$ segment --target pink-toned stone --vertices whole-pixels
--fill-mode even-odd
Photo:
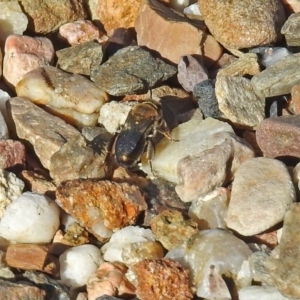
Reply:
[[[40,66],[47,65],[51,63],[53,59],[54,55],[54,49],[52,43],[48,38],[40,37],[33,37],[17,35],[11,35],[6,39],[5,48],[5,53],[3,63],[3,75],[6,82],[13,90],[15,86],[22,78],[25,74],[31,71]]]
[[[99,42],[100,43],[106,41],[108,37],[95,26],[91,21],[87,20],[79,20],[72,23],[68,23],[63,25],[59,27],[59,33],[62,37],[66,39],[71,46],[76,45],[90,41],[94,41],[95,40]]]
[[[189,19],[176,13],[169,8],[158,2],[153,0],[146,0],[143,4],[135,23],[135,27],[137,34],[137,38],[139,46],[145,46],[160,53],[161,56],[178,65],[181,56],[198,54],[199,55],[203,55],[205,64],[207,66],[218,60],[222,54],[222,48],[212,35],[207,34],[207,28],[204,26],[200,26],[196,27]]]
[[[256,132],[256,137],[258,145],[263,152],[264,156],[274,158],[284,156],[300,157],[300,115],[292,115],[288,116],[273,117],[266,119],[261,123]]]
[[[288,12],[291,13],[296,13],[300,12],[300,1],[298,0],[281,0],[281,1],[285,7]]]
[[[26,161],[26,151],[25,147],[20,141],[8,140],[0,140],[0,167],[1,169],[5,169],[9,171],[20,171],[20,169],[25,169]]]

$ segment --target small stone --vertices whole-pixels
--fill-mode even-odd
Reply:
[[[188,18],[178,14],[178,13],[155,0],[146,0],[142,5],[138,16],[135,23],[135,27],[137,34],[138,45],[146,47],[160,53],[161,56],[175,64],[178,64],[180,57],[187,55],[200,55],[204,57],[204,65],[208,67],[214,62],[218,60],[222,54],[222,49],[221,47],[212,35],[208,34],[206,26],[196,24]],[[177,47],[173,45],[181,45]]]
[[[287,55],[270,66],[264,70],[260,73],[252,77],[251,82],[253,88],[256,94],[260,97],[270,97],[292,93],[291,92],[292,87],[300,81],[300,74],[299,70],[300,66],[300,53],[295,54]]]
[[[231,76],[218,76],[216,81],[215,90],[216,96],[218,100],[220,110],[225,116],[227,118],[237,126],[248,127],[254,127],[261,123],[265,116],[265,99],[262,97],[258,97],[252,87],[250,80],[246,78],[238,76],[237,77]]]
[[[128,46],[118,51],[107,61],[101,65],[93,69],[91,73],[91,78],[99,88],[103,89],[108,93],[115,96],[122,96],[133,93],[142,92],[151,88],[161,83],[176,74],[176,68],[171,65],[166,63],[160,59],[153,56],[149,52],[138,46]]]
[[[17,173],[19,171],[26,168],[25,167],[26,155],[26,150],[24,145],[20,141],[8,140],[4,140],[0,139],[0,169],[6,169],[6,170],[11,172],[13,171]]]
[[[184,8],[183,13],[189,17],[190,18],[197,17],[201,17],[201,13],[199,7],[197,3],[193,3],[195,4],[192,4]]]
[[[103,261],[100,250],[94,245],[87,244],[71,248],[63,253],[59,258],[60,266],[60,277],[63,283],[70,287],[75,288],[85,286],[90,275],[92,275]]]
[[[178,263],[169,259],[163,259],[159,260],[144,260],[134,265],[134,272],[136,273],[138,281],[137,290],[137,296],[143,300],[157,300],[162,299],[171,300],[175,299],[180,300],[184,300],[193,299],[192,289],[189,285],[188,271],[186,270]]]
[[[38,156],[43,166],[49,169],[51,156],[60,149],[63,144],[72,137],[80,138],[81,136],[79,132],[73,127],[65,123],[62,119],[49,114],[25,98],[16,97],[9,100],[9,104],[13,120],[14,120],[17,134],[20,139],[26,140],[34,147],[36,155]]]
[[[274,158],[282,156],[287,156],[300,157],[300,115],[292,115],[290,116],[284,116],[269,118],[264,120],[257,129],[256,134],[257,143],[265,156],[269,157]]]
[[[17,1],[1,1],[0,4],[0,40],[0,44],[2,49],[3,47],[6,39],[9,35],[14,34],[23,34],[23,33],[26,29],[28,24],[28,20],[26,16],[22,11],[22,9],[20,5]],[[18,20],[18,22],[15,21]]]
[[[288,109],[291,110],[292,113],[298,115],[296,114],[300,114],[300,83],[298,83],[294,85],[291,90],[291,99],[289,103],[288,104]]]
[[[73,0],[72,3],[68,0],[38,0],[33,2],[30,0],[22,0],[21,4],[23,9],[29,20],[28,29],[33,32],[43,34],[53,32],[57,30],[60,26],[66,23],[81,19],[85,19],[87,16],[85,9],[84,0]]]
[[[199,148],[198,152],[186,156],[178,161],[177,168],[178,182],[176,187],[176,191],[182,201],[188,202],[197,200],[199,197],[211,192],[215,189],[224,185],[232,179],[236,171],[243,162],[254,157],[254,152],[244,141],[235,135],[227,132],[214,133],[206,139],[204,149]]]
[[[6,105],[7,100],[11,98],[9,94],[5,91],[0,89],[0,111],[3,116],[8,127],[11,127],[12,123],[11,119],[8,115]]]
[[[215,94],[214,81],[207,79],[195,85],[193,91],[193,95],[197,98],[199,107],[201,110],[205,118],[210,117],[214,118],[218,118],[221,117],[222,113],[219,109],[218,102]]]
[[[57,202],[65,211],[75,218],[78,223],[92,233],[101,241],[105,240],[111,236],[113,231],[118,230],[128,225],[136,223],[137,218],[147,207],[144,198],[136,186],[125,183],[117,183],[104,180],[103,181],[88,179],[80,179],[63,182],[58,188],[56,192]]]
[[[26,74],[16,87],[17,96],[26,98],[36,104],[45,106],[69,123],[82,127],[83,126],[95,126],[97,121],[98,114],[101,107],[108,99],[106,92],[99,88],[92,82],[83,76],[76,74],[70,74],[51,66],[43,66],[45,67],[40,67]]]
[[[63,70],[70,73],[80,74],[90,76],[91,70],[101,64],[103,55],[102,46],[96,42],[92,41],[81,43],[81,44],[70,47],[65,48],[60,50],[56,52],[57,58],[58,56],[57,66]]]
[[[71,23],[66,23],[59,27],[59,34],[68,41],[69,44],[73,46],[76,45],[93,41],[102,42],[104,37],[104,33],[99,30],[91,21],[87,20],[78,20]]]
[[[281,39],[280,29],[285,20],[285,13],[282,5],[279,1],[269,0],[262,2],[259,0],[247,0],[242,2],[237,0],[224,2],[216,0],[201,0],[199,3],[201,13],[209,30],[219,42],[227,48],[232,49],[239,49],[271,44]],[[259,24],[259,26],[253,26],[253,24]]]
[[[256,299],[265,300],[291,300],[291,298],[284,297],[274,286],[265,286],[267,285],[261,286],[254,285],[252,286],[244,287],[238,291],[239,300],[258,300]]]
[[[198,228],[197,223],[190,219],[178,211],[174,211],[166,210],[154,218],[151,224],[151,228],[155,237],[165,248],[169,250],[180,245],[194,234],[198,232]]]
[[[282,162],[274,159],[262,157],[258,157],[245,161],[240,167],[235,174],[235,178],[232,185],[231,198],[229,204],[227,218],[227,226],[242,235],[249,236],[260,233],[268,229],[282,221],[286,212],[290,209],[292,202],[296,200],[295,192],[292,180],[287,168]]]
[[[135,295],[135,287],[129,281],[126,277],[127,267],[118,262],[110,263],[104,262],[99,266],[98,270],[94,273],[88,278],[87,284],[88,300],[96,300],[100,297],[105,295],[110,296],[126,297]]]
[[[23,194],[8,205],[0,222],[0,235],[10,241],[21,243],[49,243],[52,239],[60,224],[59,217],[59,209],[55,202],[43,195],[27,192],[23,193]]]
[[[290,14],[291,13],[296,13],[300,12],[300,4],[298,0],[282,0],[282,2],[284,6]]]
[[[300,28],[299,24],[300,18],[300,13],[298,12],[299,13],[294,13],[290,15],[286,22],[284,24],[281,29],[281,32],[285,37],[286,42],[289,47],[296,47],[300,46],[300,37],[299,32],[298,34]]]
[[[188,55],[181,57],[178,64],[178,72],[177,77],[179,82],[184,89],[189,92],[192,92],[195,86],[195,85],[208,79],[208,76],[206,68],[202,65],[202,63],[192,56],[191,55]]]
[[[0,219],[2,218],[8,205],[15,200],[21,195],[24,188],[24,182],[17,177],[14,173],[8,172],[2,169],[0,169]]]
[[[18,35],[10,35],[6,40],[5,47],[4,49],[5,53],[3,63],[3,76],[7,85],[13,90],[18,82],[23,78],[25,74],[35,69],[40,66],[47,65],[51,63],[54,57],[54,48],[51,41],[47,38],[43,37],[33,37]]]
[[[2,114],[0,109],[0,137],[1,141],[3,139],[7,139],[9,138],[9,134],[7,125],[3,115]]]
[[[89,235],[87,231],[81,226],[76,222],[75,222],[69,226],[66,231],[66,232],[63,237],[63,242],[73,246],[77,246],[89,243]]]
[[[300,297],[299,270],[299,256],[300,254],[298,244],[299,246],[300,237],[298,229],[300,223],[299,222],[300,207],[298,203],[292,205],[291,209],[285,214],[283,226],[282,236],[280,240],[280,244],[272,251],[270,257],[266,263],[266,266],[269,271],[275,285],[282,295],[295,299]]]
[[[202,120],[193,119],[185,123],[181,124],[172,131],[172,137],[180,142],[169,141],[171,140],[164,138],[155,146],[155,156],[152,162],[153,171],[155,175],[173,183],[178,183],[179,181],[177,170],[178,161],[189,155],[194,155],[202,151],[213,148],[216,144],[220,144],[224,139],[218,141],[211,139],[214,134],[220,132],[233,132],[233,130],[229,124],[210,118]],[[150,174],[151,170],[145,156],[142,156],[142,168],[146,173]],[[206,142],[208,138],[210,142]]]

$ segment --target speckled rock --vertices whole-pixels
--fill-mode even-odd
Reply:
[[[288,55],[279,60],[260,73],[252,77],[251,82],[253,88],[256,94],[260,97],[270,97],[292,93],[291,92],[292,87],[300,81],[300,71],[299,73],[300,65],[300,53]]]
[[[281,38],[280,29],[285,19],[285,13],[282,5],[279,0],[269,0],[262,2],[257,0],[253,1],[253,0],[240,1],[236,0],[232,1],[202,0],[199,3],[201,13],[210,31],[219,42],[229,49],[233,49],[250,48],[255,46],[266,45],[277,41]],[[257,26],[253,26],[253,24],[257,24]]]
[[[201,24],[200,26],[186,17],[180,15],[156,0],[148,0],[143,3],[135,23],[135,27],[137,35],[138,44],[159,52],[161,56],[178,65],[181,56],[188,55],[204,55],[205,66],[210,66],[213,62],[217,61],[223,52],[222,48],[212,35],[207,34],[207,28]],[[180,45],[180,47],[174,47],[174,45]]]
[[[62,49],[56,52],[57,58],[58,56],[57,66],[63,70],[72,73],[85,75],[89,76],[91,72],[91,69],[101,64],[102,59],[103,55],[102,46],[96,42],[92,41],[82,43],[78,45]]]
[[[145,91],[147,89],[151,88],[176,74],[176,68],[171,65],[166,63],[160,59],[156,58],[149,52],[138,46],[129,46],[120,50],[107,61],[98,67],[93,69],[91,73],[91,78],[97,86],[112,95],[117,96]]]
[[[299,24],[300,18],[300,14],[299,12],[297,13],[291,14],[287,20],[284,24],[281,29],[281,33],[285,36],[285,38],[287,45],[291,47],[300,46],[300,38],[299,31],[300,27]]]
[[[256,132],[256,136],[257,142],[260,148],[265,156],[274,158],[281,156],[287,156],[300,157],[300,115],[292,115],[290,116],[283,116],[270,118],[266,119],[261,123]]]
[[[292,87],[291,92],[291,98],[289,102],[288,103],[288,109],[294,114],[300,114],[300,82],[299,82]]]
[[[34,32],[43,34],[53,32],[57,30],[60,26],[66,23],[81,19],[85,19],[87,15],[85,9],[83,0],[74,0],[71,2],[68,0],[39,0],[35,1],[27,0],[22,0],[21,4],[25,14],[27,15],[29,20],[28,29]]]
[[[136,273],[138,281],[137,290],[137,296],[143,300],[158,300],[162,298],[167,300],[171,300],[175,299],[180,300],[184,300],[193,299],[192,291],[189,285],[188,272],[180,264],[169,259],[164,259],[160,260],[144,260],[134,265],[134,272]]]
[[[269,259],[266,263],[266,266],[269,271],[275,285],[283,296],[293,298],[300,298],[300,294],[299,269],[300,269],[299,258],[300,254],[298,245],[300,241],[300,237],[298,229],[300,224],[299,222],[300,208],[299,203],[293,205],[289,211],[285,214],[282,235],[279,246],[278,246],[273,250]]]
[[[248,160],[242,164],[235,174],[235,178],[232,185],[231,198],[229,204],[227,218],[227,226],[242,235],[249,236],[260,233],[268,229],[282,221],[286,212],[290,209],[291,205],[296,199],[294,186],[290,175],[287,168],[281,161],[269,158],[259,157]]]
[[[252,87],[250,80],[246,78],[238,76],[237,77],[231,76],[218,76],[216,82],[215,88],[216,96],[218,100],[219,106],[220,111],[232,122],[238,126],[247,127],[254,127],[261,123],[265,116],[265,99],[256,95]]]
[[[147,208],[144,198],[136,186],[125,183],[116,183],[108,181],[103,181],[88,179],[79,179],[62,183],[57,189],[56,194],[56,201],[63,209],[77,220],[79,224],[84,227],[93,234],[101,241],[105,240],[110,237],[113,231],[120,229],[130,224],[134,224],[139,214]]]
[[[67,124],[61,119],[49,114],[25,98],[16,97],[9,100],[9,104],[11,112],[16,128],[16,132],[19,138],[26,140],[31,144],[44,167],[49,169],[50,165],[50,159],[53,154],[58,151],[65,142],[72,137],[76,137],[80,138],[81,134],[73,127]]]

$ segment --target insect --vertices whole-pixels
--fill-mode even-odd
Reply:
[[[152,172],[152,159],[154,158],[155,150],[155,141],[158,133],[162,134],[169,139],[175,141],[172,137],[169,129],[163,117],[162,107],[160,103],[152,100],[145,100],[137,103],[130,111],[124,124],[119,133],[117,133],[110,144],[118,165],[127,168],[135,167],[144,152],[145,152],[150,165],[151,170]]]

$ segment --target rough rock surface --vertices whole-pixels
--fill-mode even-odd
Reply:
[[[300,82],[299,82],[292,87],[291,92],[291,98],[289,103],[288,104],[288,109],[294,114],[300,114]]]
[[[268,229],[282,221],[286,212],[290,209],[292,203],[296,197],[293,183],[287,168],[281,161],[269,158],[259,157],[248,160],[242,164],[235,174],[235,178],[232,185],[231,198],[229,204],[227,218],[227,226],[242,235],[249,236],[260,233]]]
[[[93,69],[91,73],[91,78],[98,87],[115,96],[120,96],[144,91],[166,80],[176,74],[176,68],[171,65],[166,63],[160,59],[155,57],[149,52],[138,46],[129,46],[120,50],[107,61],[98,67]]]
[[[203,55],[207,66],[218,60],[222,53],[222,49],[221,47],[212,35],[206,33],[207,28],[201,24],[200,25],[183,16],[178,14],[158,1],[156,0],[148,0],[143,3],[135,23],[135,27],[137,35],[138,44],[159,52],[161,56],[176,64],[179,62],[181,56],[194,54]]]
[[[206,24],[211,32],[219,42],[229,49],[236,49],[247,48],[269,44],[277,41],[281,38],[280,29],[285,19],[285,13],[281,2],[277,0],[267,0],[262,2],[259,0],[247,0],[243,1],[235,0],[231,1],[205,0],[200,0],[199,3],[201,13],[203,16]]]
[[[284,24],[281,29],[281,32],[285,37],[286,42],[288,46],[292,47],[297,46],[295,47],[300,46],[300,37],[299,33],[300,25],[299,27],[300,18],[300,14],[299,12],[291,15],[290,16]]]

